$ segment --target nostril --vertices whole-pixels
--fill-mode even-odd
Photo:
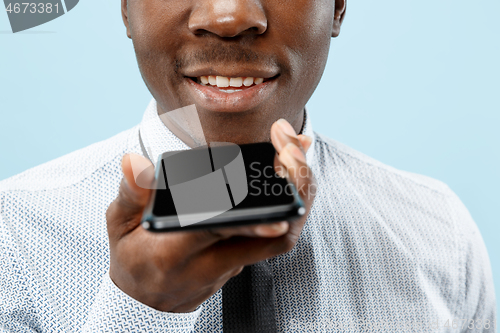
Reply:
[[[248,31],[245,31],[251,34],[260,34],[261,29],[260,29],[257,27],[252,27],[246,30]]]
[[[258,6],[249,3],[245,1],[241,2],[234,2],[228,1],[232,4],[224,7],[221,7],[223,1],[201,1],[193,10],[190,15],[188,25],[191,32],[196,35],[203,35],[209,33],[217,35],[224,38],[232,38],[241,35],[254,35],[263,34],[267,29],[267,19],[263,9]]]

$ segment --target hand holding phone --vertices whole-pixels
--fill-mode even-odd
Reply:
[[[276,151],[271,143],[263,142],[243,145],[223,144],[199,147],[189,150],[166,152],[159,157],[151,199],[144,212],[142,222],[144,228],[153,231],[170,231],[231,226],[282,221],[292,221],[305,213],[304,203],[292,182],[286,177],[279,176],[274,170],[282,166],[275,166]],[[306,169],[298,172],[307,173]],[[282,172],[286,173],[283,167]]]
[[[135,163],[143,163],[145,170],[150,162],[137,155],[126,155],[121,163],[124,174],[117,199],[110,205],[106,214],[110,247],[110,277],[120,289],[140,302],[161,311],[174,312],[190,312],[221,288],[229,278],[238,274],[245,266],[290,251],[298,239],[314,198],[314,193],[306,193],[315,183],[311,172],[303,173],[296,172],[301,168],[308,168],[304,154],[311,142],[309,138],[295,135],[291,126],[285,121],[280,121],[272,125],[271,132],[272,143],[279,155],[275,157],[276,165],[287,171],[292,182],[303,200],[306,213],[292,223],[282,222],[271,224],[264,224],[161,233],[153,233],[141,227],[141,219],[153,191],[137,186],[134,179],[131,164],[131,158],[135,159]],[[153,181],[154,174],[144,175]]]

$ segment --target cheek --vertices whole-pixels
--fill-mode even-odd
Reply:
[[[300,16],[296,18],[293,32],[294,40],[294,44],[297,49],[295,50],[306,62],[306,67],[310,70],[318,66],[325,62],[327,57],[331,38],[331,33],[333,21],[334,7],[334,0],[307,0],[305,1],[297,1],[303,5],[297,9]]]
[[[287,49],[287,56],[290,62],[290,78],[293,83],[293,90],[298,93],[292,95],[307,100],[311,95],[319,82],[327,61],[331,37],[331,31],[333,22],[334,4],[334,0],[297,0],[287,2],[290,8],[285,13],[282,9],[279,19],[276,23]]]
[[[288,31],[288,35],[292,41],[309,42],[313,42],[319,38],[331,37],[331,31],[333,23],[334,5],[334,0],[289,0],[284,3],[279,0],[274,8],[269,8],[269,13],[273,13],[274,19],[276,19],[275,25],[277,29]]]
[[[155,0],[145,1],[142,0],[138,1],[131,1],[129,8],[129,15],[130,29],[139,69],[146,84],[155,97],[159,98],[159,95],[168,94],[171,99],[175,93],[176,87],[179,84],[175,69],[176,52],[180,49],[182,38],[179,38],[182,32],[178,29],[183,26],[181,21],[184,17],[185,8],[181,5],[179,5],[180,1],[161,1]]]
[[[136,14],[133,17],[131,23],[131,31],[134,48],[138,56],[146,58],[152,58],[158,53],[162,52],[164,54],[168,53],[171,50],[175,50],[176,44],[175,46],[176,40],[171,38],[172,34],[167,32],[173,29],[165,22],[160,21],[153,15],[148,15],[146,10],[146,13],[140,16]],[[144,19],[144,17],[149,17],[149,19]]]

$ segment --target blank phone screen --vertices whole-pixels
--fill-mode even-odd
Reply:
[[[241,145],[226,145],[197,148],[185,151],[169,152],[163,154],[159,164],[158,179],[159,188],[156,192],[154,200],[153,214],[158,217],[221,211],[286,205],[294,202],[294,190],[287,180],[278,176],[275,172],[274,164],[275,150],[271,143],[257,143]]]

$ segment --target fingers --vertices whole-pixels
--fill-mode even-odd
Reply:
[[[277,173],[282,176],[286,176],[290,182],[294,184],[299,194],[305,203],[306,211],[309,212],[311,206],[315,196],[317,189],[313,173],[307,164],[305,153],[311,147],[312,139],[306,136],[293,136],[293,128],[284,120],[278,120],[272,127],[272,139],[278,153],[275,159],[275,168]],[[299,237],[303,226],[307,218],[305,217],[290,223],[289,230],[282,241],[276,240],[277,244],[288,248],[290,244],[295,244]]]
[[[277,161],[282,167],[281,169],[288,172],[293,171],[290,179],[298,189],[308,183],[308,179],[302,180],[301,178],[309,176],[308,168],[306,162],[304,154],[311,145],[312,141],[310,137],[303,135],[297,136],[289,123],[282,119],[273,124],[271,131],[271,135],[273,139],[273,143],[277,151],[282,153],[277,157]],[[277,238],[287,234],[290,230],[290,224],[286,221],[270,224],[263,224],[247,226],[215,228],[198,231],[190,231],[177,234],[185,240],[180,243],[189,244],[190,248],[185,250],[191,253],[201,250],[212,245],[221,240],[225,240],[234,237],[241,236],[254,238],[258,237],[265,238]],[[300,232],[300,225],[296,223],[290,235],[292,237]]]
[[[295,132],[293,128],[285,119],[280,119],[274,123],[271,128],[271,140],[278,154],[280,154],[282,150],[287,143],[291,142],[298,146],[302,147],[301,143]]]
[[[139,225],[142,213],[149,200],[151,193],[148,185],[154,181],[154,168],[151,163],[145,158],[139,155],[133,154],[128,154],[123,157],[121,166],[124,176],[120,184],[119,193],[114,202],[110,205],[106,214],[108,226],[108,232],[118,237],[121,237]]]
[[[301,189],[303,191],[305,186],[306,186],[312,182],[312,173],[307,164],[305,155],[296,145],[292,143],[288,143],[282,150],[278,158],[279,161],[286,171],[286,174],[288,178],[296,187],[299,192],[303,198],[306,193],[301,193]]]
[[[119,232],[113,232],[121,237],[139,226],[143,211],[149,200],[154,179],[154,166],[144,157],[134,154],[124,155],[122,162],[122,169],[124,177],[120,185],[118,197],[109,208],[107,213],[108,229],[113,230],[119,227]],[[275,223],[236,227],[229,227],[196,231],[183,231],[165,237],[172,241],[174,237],[181,248],[184,244],[191,247],[182,249],[191,253],[209,246],[221,240],[237,236],[272,238],[276,238],[286,234],[290,229],[287,221]],[[282,153],[278,163],[291,170],[297,167],[293,159],[298,157],[302,162],[305,166],[305,158],[300,159],[311,144],[311,139],[304,135],[296,136],[292,127],[284,119],[273,124],[271,134],[274,138],[273,143],[278,151]],[[295,177],[291,179],[298,185],[302,183],[295,181]]]
[[[181,253],[187,258],[211,246],[220,241],[223,241],[233,237],[259,238],[268,239],[276,238],[286,234],[289,230],[289,223],[284,221],[276,223],[234,227],[226,227],[197,230],[191,230],[152,234],[148,231],[144,230],[145,233],[150,233],[151,237],[162,240],[164,244],[171,248],[175,248],[175,253]]]
[[[284,119],[280,119],[272,126],[271,133],[273,144],[278,153],[283,152],[283,159],[288,162],[279,161],[279,156],[276,157],[275,164],[275,169],[278,175],[285,176],[287,165],[292,169],[294,168],[298,171],[300,166],[308,169],[305,159],[305,153],[310,147],[312,142],[311,138],[305,135],[296,135],[294,130],[290,124]],[[287,233],[289,229],[289,223],[285,221],[279,223],[267,224],[261,224],[254,226],[231,228],[212,229],[214,233],[220,235],[222,239],[226,239],[235,236],[274,238],[281,236]],[[295,167],[295,163],[290,162],[290,150],[295,157],[302,160],[301,165]],[[292,181],[297,184],[301,184],[304,182],[295,181],[301,176],[296,172],[298,177],[293,177]],[[277,169],[276,165],[280,165]]]
[[[296,239],[287,234],[275,238],[261,238],[235,237],[215,244],[199,255],[196,259],[208,265],[216,275],[222,272],[230,271],[242,266],[250,265],[268,258],[276,256],[291,250],[296,243]]]
[[[310,169],[307,164],[305,153],[311,146],[312,140],[310,137],[303,135],[296,136],[292,126],[285,119],[281,119],[274,123],[271,129],[271,134],[272,142],[278,153],[278,155],[275,160],[275,168],[277,173],[281,176],[288,176],[297,188],[303,199],[307,199],[310,195],[308,191],[314,183],[314,178]]]
[[[286,233],[289,227],[288,222],[282,220],[282,222],[254,225],[249,226],[233,227],[229,227],[214,229],[212,229],[212,232],[218,235],[223,239],[226,239],[235,236],[258,237],[271,238],[278,237]]]
[[[301,143],[304,150],[306,152],[308,151],[312,143],[312,138],[308,136],[301,134],[302,135],[298,135],[298,138]]]
[[[201,250],[214,244],[219,241],[228,239],[232,237],[236,237],[240,236],[247,237],[251,237],[274,238],[279,237],[287,233],[289,229],[289,224],[285,221],[281,222],[246,226],[213,228],[204,230],[180,232],[174,233],[179,240],[179,246],[185,247],[184,252],[191,253]],[[181,245],[185,244],[189,246]]]

